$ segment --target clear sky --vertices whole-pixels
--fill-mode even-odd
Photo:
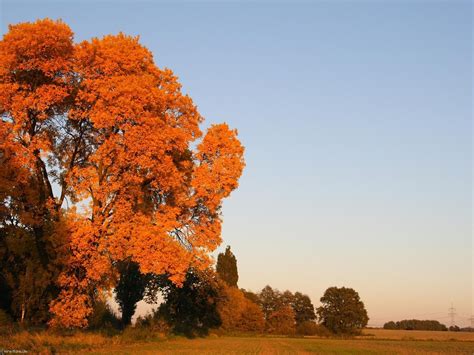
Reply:
[[[229,243],[238,259],[240,286],[257,291],[268,284],[281,290],[301,291],[309,294],[316,306],[326,288],[333,285],[352,287],[358,291],[368,310],[372,325],[405,318],[430,318],[449,323],[448,310],[452,302],[456,309],[458,325],[466,325],[473,308],[472,219],[472,5],[470,1],[345,1],[301,3],[269,2],[157,2],[25,1],[1,1],[1,32],[5,33],[8,24],[48,17],[61,18],[71,26],[78,41],[121,31],[141,37],[141,42],[153,52],[158,66],[171,68],[179,77],[185,91],[194,99],[207,123],[226,121],[238,130],[246,151],[247,165],[238,190],[224,203],[223,247]]]

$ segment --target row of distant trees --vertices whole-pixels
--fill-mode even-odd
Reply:
[[[424,330],[443,331],[447,331],[448,329],[445,325],[436,320],[422,320],[412,319],[410,320],[403,320],[395,322],[394,321],[390,321],[384,324],[384,329],[401,330]]]
[[[422,320],[413,319],[409,320],[403,320],[395,322],[394,321],[390,321],[384,324],[384,329],[401,330],[421,330],[444,331],[466,331],[470,332],[474,331],[474,328],[468,327],[464,328],[454,325],[450,326],[449,328],[445,325],[436,320]]]
[[[256,293],[238,287],[237,259],[228,246],[224,252],[218,255],[216,268],[203,271],[192,269],[188,270],[184,283],[179,287],[164,275],[156,276],[140,274],[138,267],[132,264],[121,268],[121,276],[114,294],[122,312],[122,327],[130,324],[137,302],[142,299],[151,302],[156,302],[160,294],[164,300],[154,312],[137,320],[137,326],[154,328],[159,331],[176,333],[188,336],[205,335],[212,329],[228,332],[253,332],[275,334],[301,334],[306,335],[355,332],[367,325],[368,317],[364,305],[354,289],[332,287],[327,290],[321,299],[322,306],[316,309],[307,295],[300,292],[280,291],[268,285]]]

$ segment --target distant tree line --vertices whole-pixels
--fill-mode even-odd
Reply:
[[[423,330],[442,331],[446,331],[448,330],[447,326],[443,324],[436,320],[422,320],[412,319],[410,320],[403,320],[395,322],[394,321],[390,321],[384,324],[383,329],[403,330]]]
[[[268,285],[258,292],[254,292],[238,287],[238,278],[237,259],[228,246],[225,251],[218,255],[216,267],[203,270],[195,268],[189,268],[183,282],[178,285],[171,280],[170,275],[142,274],[137,263],[131,260],[123,260],[116,267],[118,271],[117,285],[113,291],[122,316],[117,316],[108,306],[105,295],[96,295],[93,310],[87,321],[90,329],[107,329],[114,331],[130,326],[138,302],[143,300],[151,304],[161,303],[153,312],[137,319],[135,326],[153,332],[181,334],[189,337],[204,336],[211,330],[228,334],[237,333],[262,333],[280,335],[323,335],[355,333],[367,325],[368,318],[366,309],[357,292],[350,288],[329,287],[320,300],[322,305],[316,310],[309,296],[301,292],[281,291]],[[10,318],[8,314],[0,310],[0,326]]]
[[[150,327],[160,331],[186,335],[190,337],[205,335],[212,329],[229,333],[244,332],[276,334],[327,335],[334,333],[349,333],[356,332],[367,324],[368,318],[366,310],[357,293],[354,289],[330,287],[321,299],[322,306],[316,310],[309,296],[300,292],[280,291],[267,285],[258,293],[238,288],[238,280],[237,259],[228,246],[224,253],[218,254],[216,270],[201,271],[190,269],[182,286],[178,287],[167,279],[166,275],[149,279],[143,293],[146,300],[156,300],[156,291],[159,290],[165,301],[154,312],[137,320],[137,326]],[[117,291],[116,296],[123,312],[123,301],[118,300],[121,296]],[[135,287],[137,292],[143,288]],[[131,305],[127,309],[135,309]]]

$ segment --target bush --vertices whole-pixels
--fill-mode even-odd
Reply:
[[[283,335],[291,335],[295,333],[295,315],[293,309],[289,306],[283,306],[270,314],[267,320],[267,330],[269,333]]]
[[[163,337],[159,333],[151,331],[145,327],[137,327],[129,326],[124,329],[121,336],[121,340],[125,343],[156,340],[158,338]]]
[[[296,333],[299,335],[308,335],[306,336],[316,335],[318,330],[318,325],[314,322],[308,321],[304,321],[306,322],[303,322],[297,326]]]
[[[245,306],[244,311],[241,316],[241,319],[239,327],[241,331],[254,332],[262,332],[265,327],[265,322],[264,318],[263,313],[260,307],[251,301],[246,298],[246,302]]]
[[[0,327],[8,327],[13,325],[14,324],[12,319],[9,314],[5,311],[1,309],[0,310]]]
[[[222,323],[221,327],[223,331],[232,332],[259,332],[263,331],[265,323],[263,313],[260,307],[245,297],[244,293],[240,290],[238,288],[229,286],[223,282],[220,282],[219,293],[219,298],[217,307]]]
[[[110,308],[105,301],[99,300],[94,304],[93,311],[89,318],[89,328],[94,329],[119,329],[121,326],[121,321]]]
[[[0,310],[0,338],[4,336],[8,336],[7,337],[13,333],[18,330],[18,325],[14,323],[13,319],[10,316],[7,312],[1,309]]]
[[[332,333],[326,328],[322,325],[316,323],[312,321],[305,321],[298,325],[296,329],[296,334],[306,336],[315,336],[328,337],[332,335]]]
[[[143,316],[138,317],[135,324],[135,328],[141,328],[146,329],[151,332],[164,334],[165,335],[171,333],[171,327],[162,316],[160,316],[159,312],[156,310],[151,313],[149,313]]]

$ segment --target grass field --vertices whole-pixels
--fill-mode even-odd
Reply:
[[[358,337],[361,338],[381,339],[400,340],[435,340],[454,341],[452,340],[461,341],[469,341],[474,342],[474,332],[456,332],[438,331],[400,330],[372,329],[365,329],[363,332],[363,337]]]
[[[97,350],[92,353],[101,354],[112,352],[118,354],[150,354],[154,353],[171,354],[181,353],[236,354],[242,353],[247,354],[285,354],[296,353],[300,354],[313,353],[369,354],[397,354],[472,354],[474,350],[474,343],[469,342],[445,341],[370,340],[358,340],[291,338],[272,338],[262,337],[236,338],[214,338],[190,340],[186,339],[176,339],[154,344],[153,343]]]
[[[162,337],[150,338],[146,341],[142,340],[135,340],[122,336],[106,337],[99,334],[89,333],[77,333],[71,336],[62,336],[45,332],[35,333],[24,332],[7,337],[0,338],[0,350],[26,350],[30,353],[40,353],[44,354],[55,353],[130,354],[185,354],[194,353],[217,354],[297,354],[318,353],[353,354],[474,354],[474,333],[468,333],[409,331],[399,331],[372,329],[364,330],[364,335],[356,338],[347,339],[325,338],[251,337],[223,337],[211,336],[207,338],[191,339],[177,337],[169,339]]]

